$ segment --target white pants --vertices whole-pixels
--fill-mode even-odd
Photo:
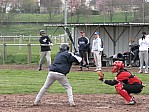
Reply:
[[[142,72],[144,63],[145,61],[145,69],[148,73],[148,51],[139,51],[140,65],[140,69]]]
[[[94,51],[93,54],[94,54],[94,58],[96,67],[96,69],[101,70],[102,65],[101,61],[101,57],[102,53],[98,51]]]
[[[45,82],[43,86],[40,90],[36,97],[35,102],[36,102],[40,101],[42,97],[48,89],[56,80],[61,84],[62,84],[62,85],[66,90],[68,96],[68,100],[69,102],[73,101],[72,87],[71,87],[69,82],[66,76],[62,74],[56,72],[52,72],[50,71]]]
[[[43,64],[44,56],[46,57],[47,62],[48,66],[51,65],[51,52],[49,51],[45,51],[40,53],[40,58],[39,65],[41,66]]]

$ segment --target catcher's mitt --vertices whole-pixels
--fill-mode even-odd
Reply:
[[[102,71],[97,71],[97,73],[99,77],[98,79],[102,81],[103,81],[104,77],[104,73],[103,75]]]

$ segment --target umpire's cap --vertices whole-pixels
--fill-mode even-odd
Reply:
[[[65,52],[65,51],[69,51],[69,45],[67,44],[61,44],[60,47],[60,51]]]

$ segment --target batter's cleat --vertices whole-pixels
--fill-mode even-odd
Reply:
[[[69,104],[70,107],[75,107],[77,105],[73,102],[75,101],[71,101]]]
[[[126,105],[132,105],[136,104],[136,101],[135,100],[131,100],[131,101],[126,102]]]
[[[34,101],[33,106],[39,106],[40,101]]]

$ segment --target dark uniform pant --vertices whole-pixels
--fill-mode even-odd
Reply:
[[[79,51],[80,57],[81,55],[82,60],[80,64],[82,67],[88,65],[89,65],[88,58],[88,52],[84,51]],[[85,61],[85,64],[82,62]]]

